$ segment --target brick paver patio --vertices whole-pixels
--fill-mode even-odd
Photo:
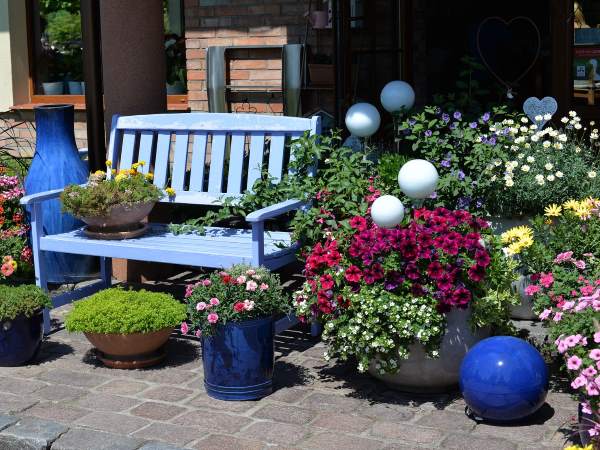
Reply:
[[[55,450],[114,449],[252,449],[277,448],[366,450],[373,449],[454,448],[466,449],[560,449],[569,432],[568,424],[576,411],[576,404],[568,394],[554,391],[549,394],[547,403],[535,417],[522,424],[511,426],[476,424],[464,415],[464,403],[457,394],[422,397],[395,392],[366,375],[359,375],[352,366],[322,360],[323,345],[301,330],[291,330],[277,337],[276,393],[258,402],[222,402],[207,397],[202,386],[202,370],[198,342],[190,339],[171,339],[168,360],[158,368],[135,371],[114,370],[102,367],[94,359],[91,347],[83,335],[71,335],[62,330],[51,335],[44,344],[39,364],[20,368],[0,368],[0,412],[9,416],[0,416],[0,449],[51,448]],[[23,438],[36,445],[24,447]]]

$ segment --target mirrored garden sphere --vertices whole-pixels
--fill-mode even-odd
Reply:
[[[380,100],[384,109],[391,113],[411,109],[415,101],[415,94],[413,88],[407,83],[400,80],[388,82],[382,90],[380,96]]]
[[[374,222],[379,226],[383,228],[392,228],[401,223],[404,217],[404,207],[401,201],[397,197],[390,195],[384,195],[375,200],[371,207],[371,215]]]
[[[424,199],[429,197],[435,192],[439,178],[438,172],[433,164],[425,160],[420,159],[416,159],[407,162],[401,168],[398,175],[398,181],[400,188],[408,197],[416,199]]]
[[[358,103],[349,108],[345,118],[346,127],[353,135],[361,137],[368,137],[374,134],[379,128],[381,121],[380,114],[376,107],[368,103]]]

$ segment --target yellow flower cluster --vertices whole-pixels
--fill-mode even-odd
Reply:
[[[119,182],[128,177],[137,175],[139,173],[138,169],[146,164],[145,161],[140,161],[131,165],[131,169],[123,169],[118,171],[118,172],[114,169],[111,170],[111,172],[115,177],[115,181]],[[144,176],[148,181],[152,181],[154,179],[154,175],[152,173],[148,173]],[[107,160],[106,164],[109,169],[112,165],[111,161]],[[101,171],[97,171],[96,174],[105,173]]]
[[[563,450],[593,450],[593,444],[586,445],[588,446],[583,447],[576,445],[572,445],[564,448]]]
[[[533,245],[533,230],[527,226],[516,226],[501,234],[502,243],[506,245],[505,250],[508,256],[520,254],[524,249]]]
[[[173,187],[169,187],[165,189],[165,191],[168,195],[170,197],[175,197],[176,193],[175,189],[171,188]]]
[[[600,200],[591,198],[588,198],[580,201],[572,200],[567,201],[563,205],[564,210],[573,212],[579,219],[583,220],[587,220],[591,217],[592,213],[596,212],[600,206]]]

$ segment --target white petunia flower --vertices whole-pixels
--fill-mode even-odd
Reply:
[[[562,150],[563,148],[563,144],[559,142],[555,142],[557,143],[554,143],[553,147],[558,150]]]
[[[518,160],[519,159],[523,159],[525,155],[522,153],[521,153],[517,155]]]
[[[529,172],[530,168],[530,166],[528,165],[523,165],[521,168],[522,171],[525,172]]]
[[[572,126],[574,126],[574,128],[578,130],[582,128],[582,125],[580,123],[576,123]]]
[[[538,142],[539,140],[539,136],[536,134],[535,134],[531,136],[531,141],[534,142]]]

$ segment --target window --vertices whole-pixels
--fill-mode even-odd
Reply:
[[[572,61],[573,95],[576,105],[586,104],[591,106],[600,104],[600,67],[598,67],[600,60],[600,1],[585,1],[581,0],[573,2],[573,10],[574,44]]]
[[[85,103],[85,84],[83,80],[83,59],[80,8],[80,0],[28,0],[28,27],[30,54],[30,95],[31,103],[70,102],[82,107]],[[187,108],[186,67],[183,10],[183,0],[163,0],[165,54],[167,70],[167,83],[165,87],[170,108]]]

